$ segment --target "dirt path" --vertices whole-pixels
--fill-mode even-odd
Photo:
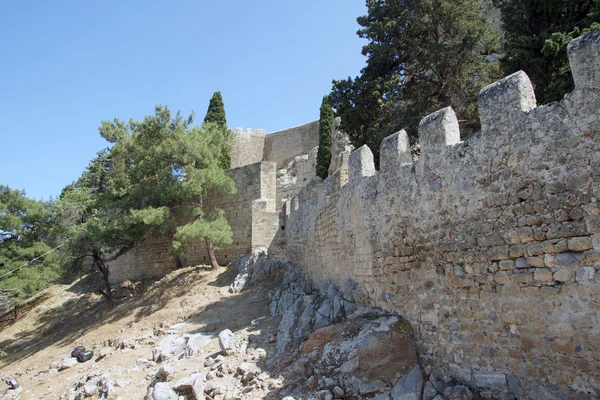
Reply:
[[[139,285],[125,284],[118,288],[118,297],[115,309],[109,310],[101,296],[90,293],[85,280],[69,286],[55,286],[48,289],[35,307],[26,311],[20,320],[0,326],[0,347],[6,354],[0,361],[0,379],[16,378],[22,388],[21,399],[58,399],[70,388],[83,385],[92,378],[107,373],[116,384],[109,398],[142,399],[160,366],[142,360],[152,360],[152,350],[169,334],[169,327],[182,322],[177,332],[178,336],[195,334],[200,332],[213,333],[209,343],[193,356],[176,362],[170,380],[175,381],[205,369],[204,360],[209,356],[216,356],[220,350],[216,333],[228,329],[235,333],[238,343],[251,343],[251,349],[226,358],[234,373],[239,364],[246,361],[254,363],[261,373],[266,370],[264,358],[252,355],[252,347],[265,349],[268,355],[272,352],[272,337],[281,317],[269,317],[267,293],[277,283],[270,279],[240,294],[230,294],[228,288],[234,278],[231,272],[224,269],[216,271],[200,268],[186,268],[172,273],[159,281]],[[48,367],[51,363],[68,358],[73,348],[80,345],[95,351],[93,359],[60,371]],[[275,376],[267,379],[268,373],[261,382],[244,394],[242,398],[263,398],[280,386]],[[0,394],[8,387],[2,384]]]

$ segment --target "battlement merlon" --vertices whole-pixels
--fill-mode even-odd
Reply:
[[[446,107],[427,116],[420,121],[418,129],[419,135],[419,143],[422,154],[434,153],[438,153],[447,146],[453,145],[460,142],[460,130],[457,118],[454,111],[451,107]]]
[[[349,157],[349,182],[355,183],[364,177],[368,177],[376,175],[377,172],[375,168],[373,153],[367,145],[363,145],[351,153]]]
[[[571,69],[576,89],[600,89],[600,64],[598,61],[600,58],[600,30],[596,30],[574,40],[569,43],[567,50]]]
[[[236,127],[235,130],[235,134],[238,135],[251,135],[260,136],[264,137],[266,135],[266,131],[263,129],[257,129],[255,132],[253,128],[246,128],[245,132],[242,127],[240,127]]]
[[[505,131],[510,131],[516,122],[517,124],[522,115],[529,112],[537,107],[537,104],[533,87],[529,78],[524,71],[519,71],[487,86],[480,91],[478,98],[478,102],[479,114],[482,127],[482,131],[488,131],[496,128]]]

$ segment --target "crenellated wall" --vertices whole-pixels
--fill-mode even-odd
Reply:
[[[349,278],[366,287],[373,304],[402,315],[411,321],[425,363],[446,366],[454,376],[485,391],[512,393],[519,398],[543,399],[600,396],[600,201],[600,30],[570,43],[569,53],[576,89],[561,101],[537,107],[531,83],[525,73],[518,72],[483,89],[478,99],[482,130],[467,142],[460,142],[459,126],[452,108],[445,108],[423,119],[419,127],[421,155],[413,164],[405,131],[384,139],[381,149],[381,171],[375,171],[372,153],[366,146],[358,149],[342,162],[342,168],[323,182],[314,181],[290,201],[286,225],[287,256],[301,264],[316,281],[330,280],[340,285]]]

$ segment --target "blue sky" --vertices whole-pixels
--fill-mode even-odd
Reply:
[[[95,153],[107,145],[96,130],[103,119],[140,119],[153,112],[155,104],[163,104],[187,114],[194,109],[197,121],[201,121],[214,91],[222,91],[229,127],[265,128],[270,133],[317,119],[322,96],[330,91],[332,80],[357,75],[366,61],[360,52],[364,42],[356,36],[356,17],[366,13],[365,0],[244,1],[240,0],[223,1],[185,0],[168,2],[143,0],[42,1],[21,0],[4,3],[0,16],[0,152],[0,183],[25,190],[30,197],[47,199],[58,195],[63,187],[78,177]]]

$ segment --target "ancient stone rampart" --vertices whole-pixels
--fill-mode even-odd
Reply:
[[[237,128],[235,132],[231,154],[232,168],[236,168],[247,165],[263,161],[276,163],[279,168],[284,167],[298,156],[309,154],[311,150],[318,146],[318,136],[319,122],[316,121],[266,135],[264,130],[260,130],[255,131],[249,128],[245,131],[241,128]]]
[[[297,156],[308,154],[314,148],[318,146],[318,121],[309,123],[267,135],[265,138],[263,161],[275,162],[279,167],[283,167]]]
[[[263,161],[264,146],[265,138],[265,131],[260,129],[255,132],[254,130],[249,128],[245,131],[241,128],[236,128],[231,153],[231,168],[237,168]]]
[[[260,162],[227,171],[228,176],[232,178],[236,187],[236,194],[207,199],[205,205],[206,209],[218,208],[223,210],[233,233],[232,243],[224,246],[216,252],[217,259],[220,265],[226,265],[230,262],[251,252],[254,248],[271,245],[279,227],[279,211],[276,205],[276,164],[268,162]],[[109,264],[111,273],[111,281],[117,282],[126,279],[143,279],[163,276],[176,268],[175,260],[168,256],[172,238],[164,236],[138,246]],[[201,240],[188,247],[185,257],[182,261],[184,265],[208,264],[206,246]]]
[[[367,289],[372,304],[402,315],[412,323],[424,363],[446,366],[454,376],[481,389],[507,386],[519,398],[565,398],[571,391],[583,395],[600,396],[600,177],[600,30],[570,43],[569,54],[576,89],[559,102],[537,107],[530,81],[521,71],[483,89],[478,99],[482,131],[464,143],[459,140],[459,125],[451,108],[443,109],[423,119],[419,127],[421,155],[413,164],[405,132],[400,132],[384,140],[381,149],[381,170],[375,170],[371,151],[366,146],[355,150],[342,164],[342,168],[323,182],[314,181],[289,202],[286,223],[287,257],[301,263],[315,281],[329,280],[340,285],[350,278]]]

